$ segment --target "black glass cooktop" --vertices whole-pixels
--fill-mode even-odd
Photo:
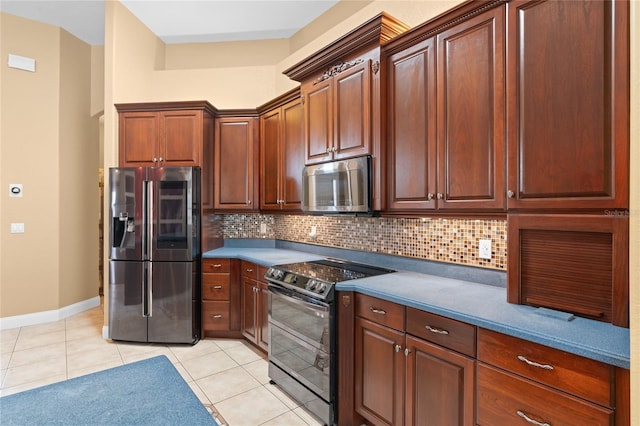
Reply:
[[[318,279],[326,282],[333,283],[362,278],[394,272],[395,271],[389,269],[331,258],[320,260],[279,265],[275,266],[276,268],[306,277]]]

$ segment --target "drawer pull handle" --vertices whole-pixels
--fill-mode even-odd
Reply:
[[[386,311],[382,310],[383,309],[378,309],[372,306],[371,305],[370,310],[371,312],[375,314],[386,315]]]
[[[525,357],[521,355],[520,354],[517,358],[521,361],[529,365],[547,370],[554,370],[554,366],[547,364],[542,364],[532,361],[529,360]]]
[[[253,269],[248,268],[247,267],[246,272],[253,272]]]
[[[219,319],[223,317],[221,314],[217,314],[213,315],[213,314],[208,316],[213,319]]]
[[[431,325],[425,325],[425,328],[429,331],[433,333],[444,335],[448,335],[450,333],[446,330],[442,329],[430,326]]]
[[[521,410],[517,410],[517,415],[525,420],[530,423],[534,424],[538,426],[551,426],[549,423],[536,421],[536,420],[531,418]]]
[[[210,290],[217,290],[222,289],[222,286],[220,285],[217,285],[209,287],[212,289]]]
[[[213,268],[220,268],[223,266],[220,264],[214,264],[210,266]]]

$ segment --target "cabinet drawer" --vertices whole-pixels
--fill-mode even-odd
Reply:
[[[405,314],[405,307],[392,302],[380,299],[370,296],[362,294],[356,294],[356,315],[404,332]]]
[[[265,278],[264,277],[268,269],[269,268],[261,265],[257,265],[257,280],[262,282],[266,282]]]
[[[477,402],[478,406],[477,415],[477,421],[479,425],[524,425],[528,424],[569,425],[612,425],[614,420],[614,414],[612,410],[596,405],[516,376],[479,363],[477,367]]]
[[[221,330],[225,331],[229,330],[230,321],[229,323],[230,303],[228,302],[212,301],[204,301],[202,304],[202,327],[204,331],[211,330]]]
[[[229,274],[219,274],[209,273],[207,274],[203,274],[202,287],[202,299],[211,300],[228,301],[230,292]]]
[[[202,272],[205,273],[213,272],[214,273],[230,273],[230,259],[202,259]]]
[[[408,333],[444,347],[475,358],[476,350],[475,340],[476,336],[476,327],[459,321],[450,319],[434,314],[422,311],[411,307],[407,307],[406,318],[407,322],[406,329]]]
[[[248,278],[255,280],[257,279],[258,271],[258,265],[255,264],[251,262],[243,261],[241,263],[241,273],[243,277]]]
[[[612,383],[615,372],[613,367],[606,364],[528,341],[483,329],[478,329],[478,360],[491,364],[542,383],[609,407],[614,406]]]

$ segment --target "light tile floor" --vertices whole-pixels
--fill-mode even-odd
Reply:
[[[102,338],[103,310],[101,306],[60,321],[0,331],[1,354],[0,375],[0,397],[162,354],[168,357],[204,405],[210,407],[221,416],[221,420],[231,426],[276,425],[280,426],[317,425],[322,424],[274,385],[269,384],[266,356],[247,342],[233,339],[203,339],[194,346],[184,345],[141,344],[107,341]]]

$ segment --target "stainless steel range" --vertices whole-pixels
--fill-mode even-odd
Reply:
[[[321,260],[279,265],[269,268],[265,275],[269,290],[269,378],[329,426],[336,423],[336,397],[337,381],[335,363],[337,350],[336,345],[336,329],[334,295],[336,283],[344,281],[388,273],[394,271],[379,267],[330,258]]]

